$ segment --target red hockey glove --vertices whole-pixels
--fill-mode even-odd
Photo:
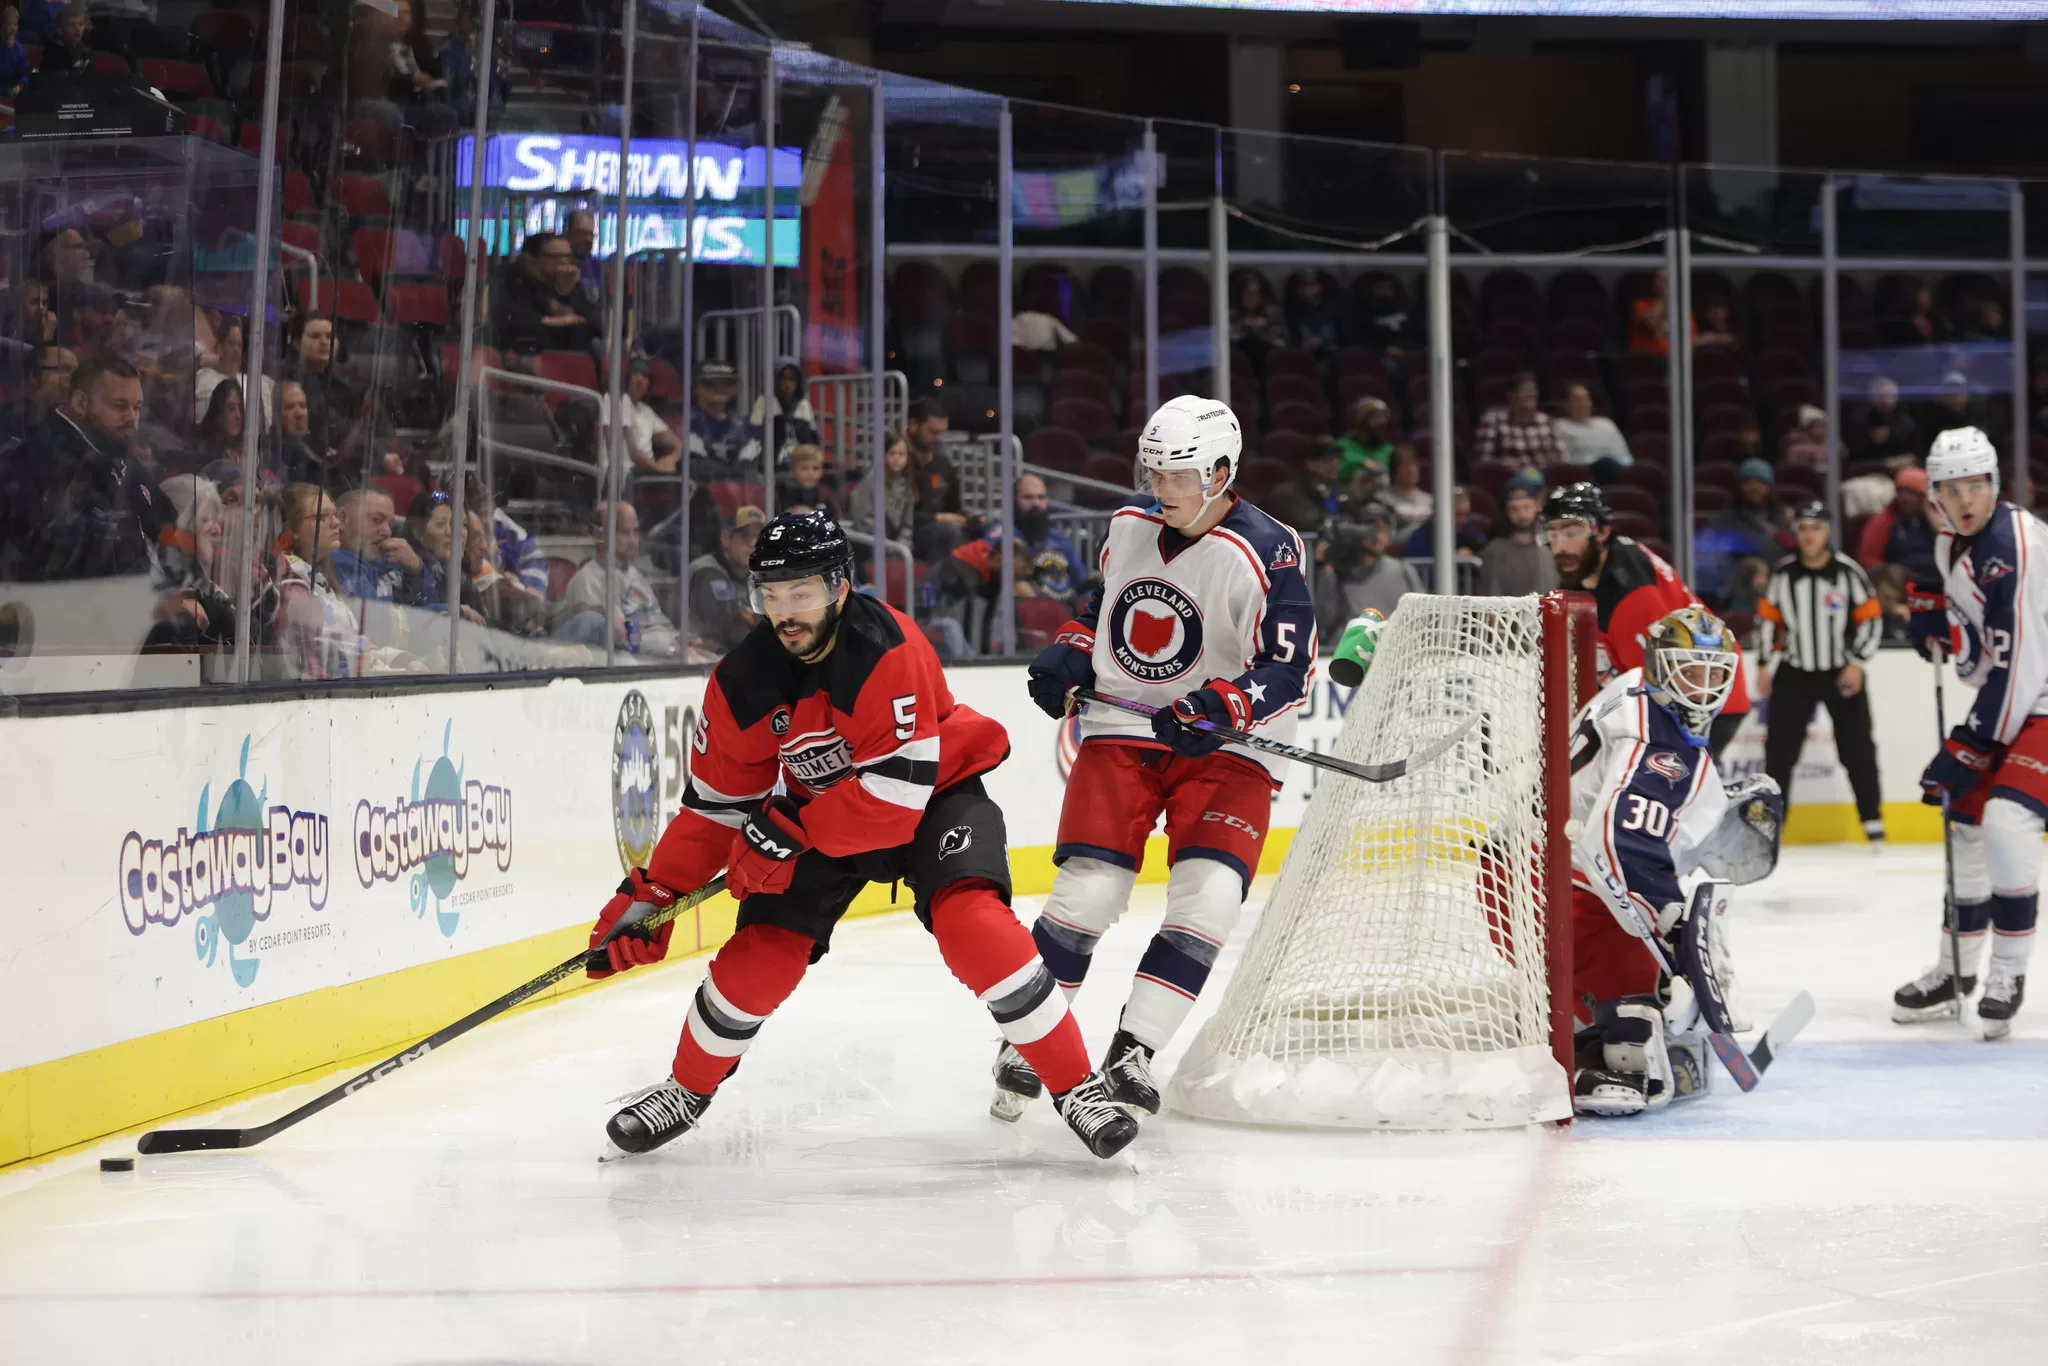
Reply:
[[[1941,806],[1944,791],[1951,803],[1967,797],[1992,768],[1996,758],[1996,747],[1960,726],[1952,730],[1944,745],[1924,771],[1920,782],[1923,792],[1923,804]]]
[[[1219,679],[1193,691],[1157,713],[1152,720],[1153,733],[1177,753],[1191,757],[1202,757],[1217,751],[1229,742],[1216,734],[1192,728],[1195,721],[1206,721],[1219,726],[1242,730],[1250,724],[1251,703],[1245,693],[1230,682]]]
[[[651,931],[635,928],[637,922],[674,902],[675,892],[649,879],[644,869],[634,868],[620,884],[615,895],[603,908],[590,934],[589,947],[594,950],[602,946],[607,950],[610,969],[586,969],[590,979],[602,979],[636,966],[649,965],[665,958],[674,925],[672,920]],[[618,934],[607,945],[605,941],[617,928]]]
[[[1948,614],[1945,596],[1939,584],[1927,584],[1915,581],[1906,586],[1904,601],[1910,613],[1908,625],[1909,638],[1916,649],[1925,657],[1932,660],[1937,658],[1937,649],[1944,657],[1953,658],[1959,653],[1958,633]]]
[[[1027,690],[1034,704],[1056,720],[1065,718],[1068,706],[1068,696],[1073,688],[1093,688],[1096,681],[1092,658],[1095,634],[1078,620],[1068,620],[1056,634],[1053,643],[1040,651],[1028,668]]]
[[[728,886],[736,897],[786,892],[792,882],[798,856],[813,846],[801,823],[799,808],[786,796],[771,796],[741,827],[734,840],[728,866]]]

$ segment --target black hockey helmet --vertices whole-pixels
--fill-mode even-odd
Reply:
[[[844,531],[828,512],[817,510],[780,514],[768,522],[756,540],[748,562],[752,577],[759,582],[796,579],[819,574],[836,583],[835,574],[842,578],[851,570],[852,550]]]
[[[1545,499],[1542,511],[1542,520],[1545,524],[1563,520],[1580,520],[1595,528],[1608,525],[1611,519],[1611,510],[1600,487],[1594,483],[1582,481],[1552,488]]]
[[[766,614],[763,585],[817,577],[823,581],[824,599],[813,604],[805,602],[809,595],[801,589],[793,590],[798,612],[824,607],[827,612],[827,635],[836,623],[836,600],[840,586],[852,580],[853,561],[850,544],[842,528],[826,511],[815,511],[782,513],[765,524],[749,557],[748,601],[754,612]]]

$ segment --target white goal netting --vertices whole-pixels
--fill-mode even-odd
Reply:
[[[1371,670],[1349,705],[1336,756],[1376,764],[1414,753],[1470,719],[1470,727],[1448,753],[1391,782],[1375,784],[1324,772],[1275,886],[1218,1008],[1174,1074],[1168,1100],[1177,1110],[1201,1117],[1262,1123],[1423,1129],[1515,1125],[1569,1116],[1568,1083],[1551,1050],[1545,931],[1544,667],[1539,599],[1406,596],[1382,630]]]

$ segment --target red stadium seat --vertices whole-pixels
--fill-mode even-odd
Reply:
[[[344,212],[352,218],[389,217],[391,209],[388,191],[381,181],[366,175],[345,172],[336,177],[336,192]]]
[[[392,284],[387,290],[386,301],[394,321],[402,325],[430,327],[446,331],[453,324],[446,289],[439,284]]]
[[[1024,457],[1028,464],[1074,474],[1080,473],[1088,461],[1090,452],[1087,440],[1079,434],[1060,426],[1048,425],[1034,429],[1024,440]]]
[[[181,60],[145,58],[137,62],[140,73],[156,88],[167,96],[174,97],[182,95],[200,98],[216,98],[216,89],[205,68],[197,63]]]
[[[93,74],[122,76],[130,74],[130,67],[127,59],[115,53],[95,50],[90,53],[90,69]]]

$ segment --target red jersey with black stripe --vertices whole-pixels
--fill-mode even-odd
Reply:
[[[1664,616],[1688,606],[1703,606],[1668,563],[1633,539],[1615,534],[1608,543],[1600,579],[1593,589],[1597,620],[1597,676],[1603,683],[1620,674],[1643,666],[1648,628]],[[1739,715],[1749,710],[1744,672],[1738,667],[1733,688],[1722,714]],[[1741,654],[1731,635],[1731,646]]]
[[[801,807],[802,826],[815,849],[838,858],[909,844],[932,793],[995,767],[1008,755],[1008,738],[1000,723],[954,701],[934,650],[910,618],[871,598],[855,593],[845,603],[831,652],[813,664],[791,657],[764,621],[712,669],[691,750],[681,809],[665,830],[649,863],[648,874],[665,886],[687,890],[703,885],[725,867],[737,827],[780,784]]]

